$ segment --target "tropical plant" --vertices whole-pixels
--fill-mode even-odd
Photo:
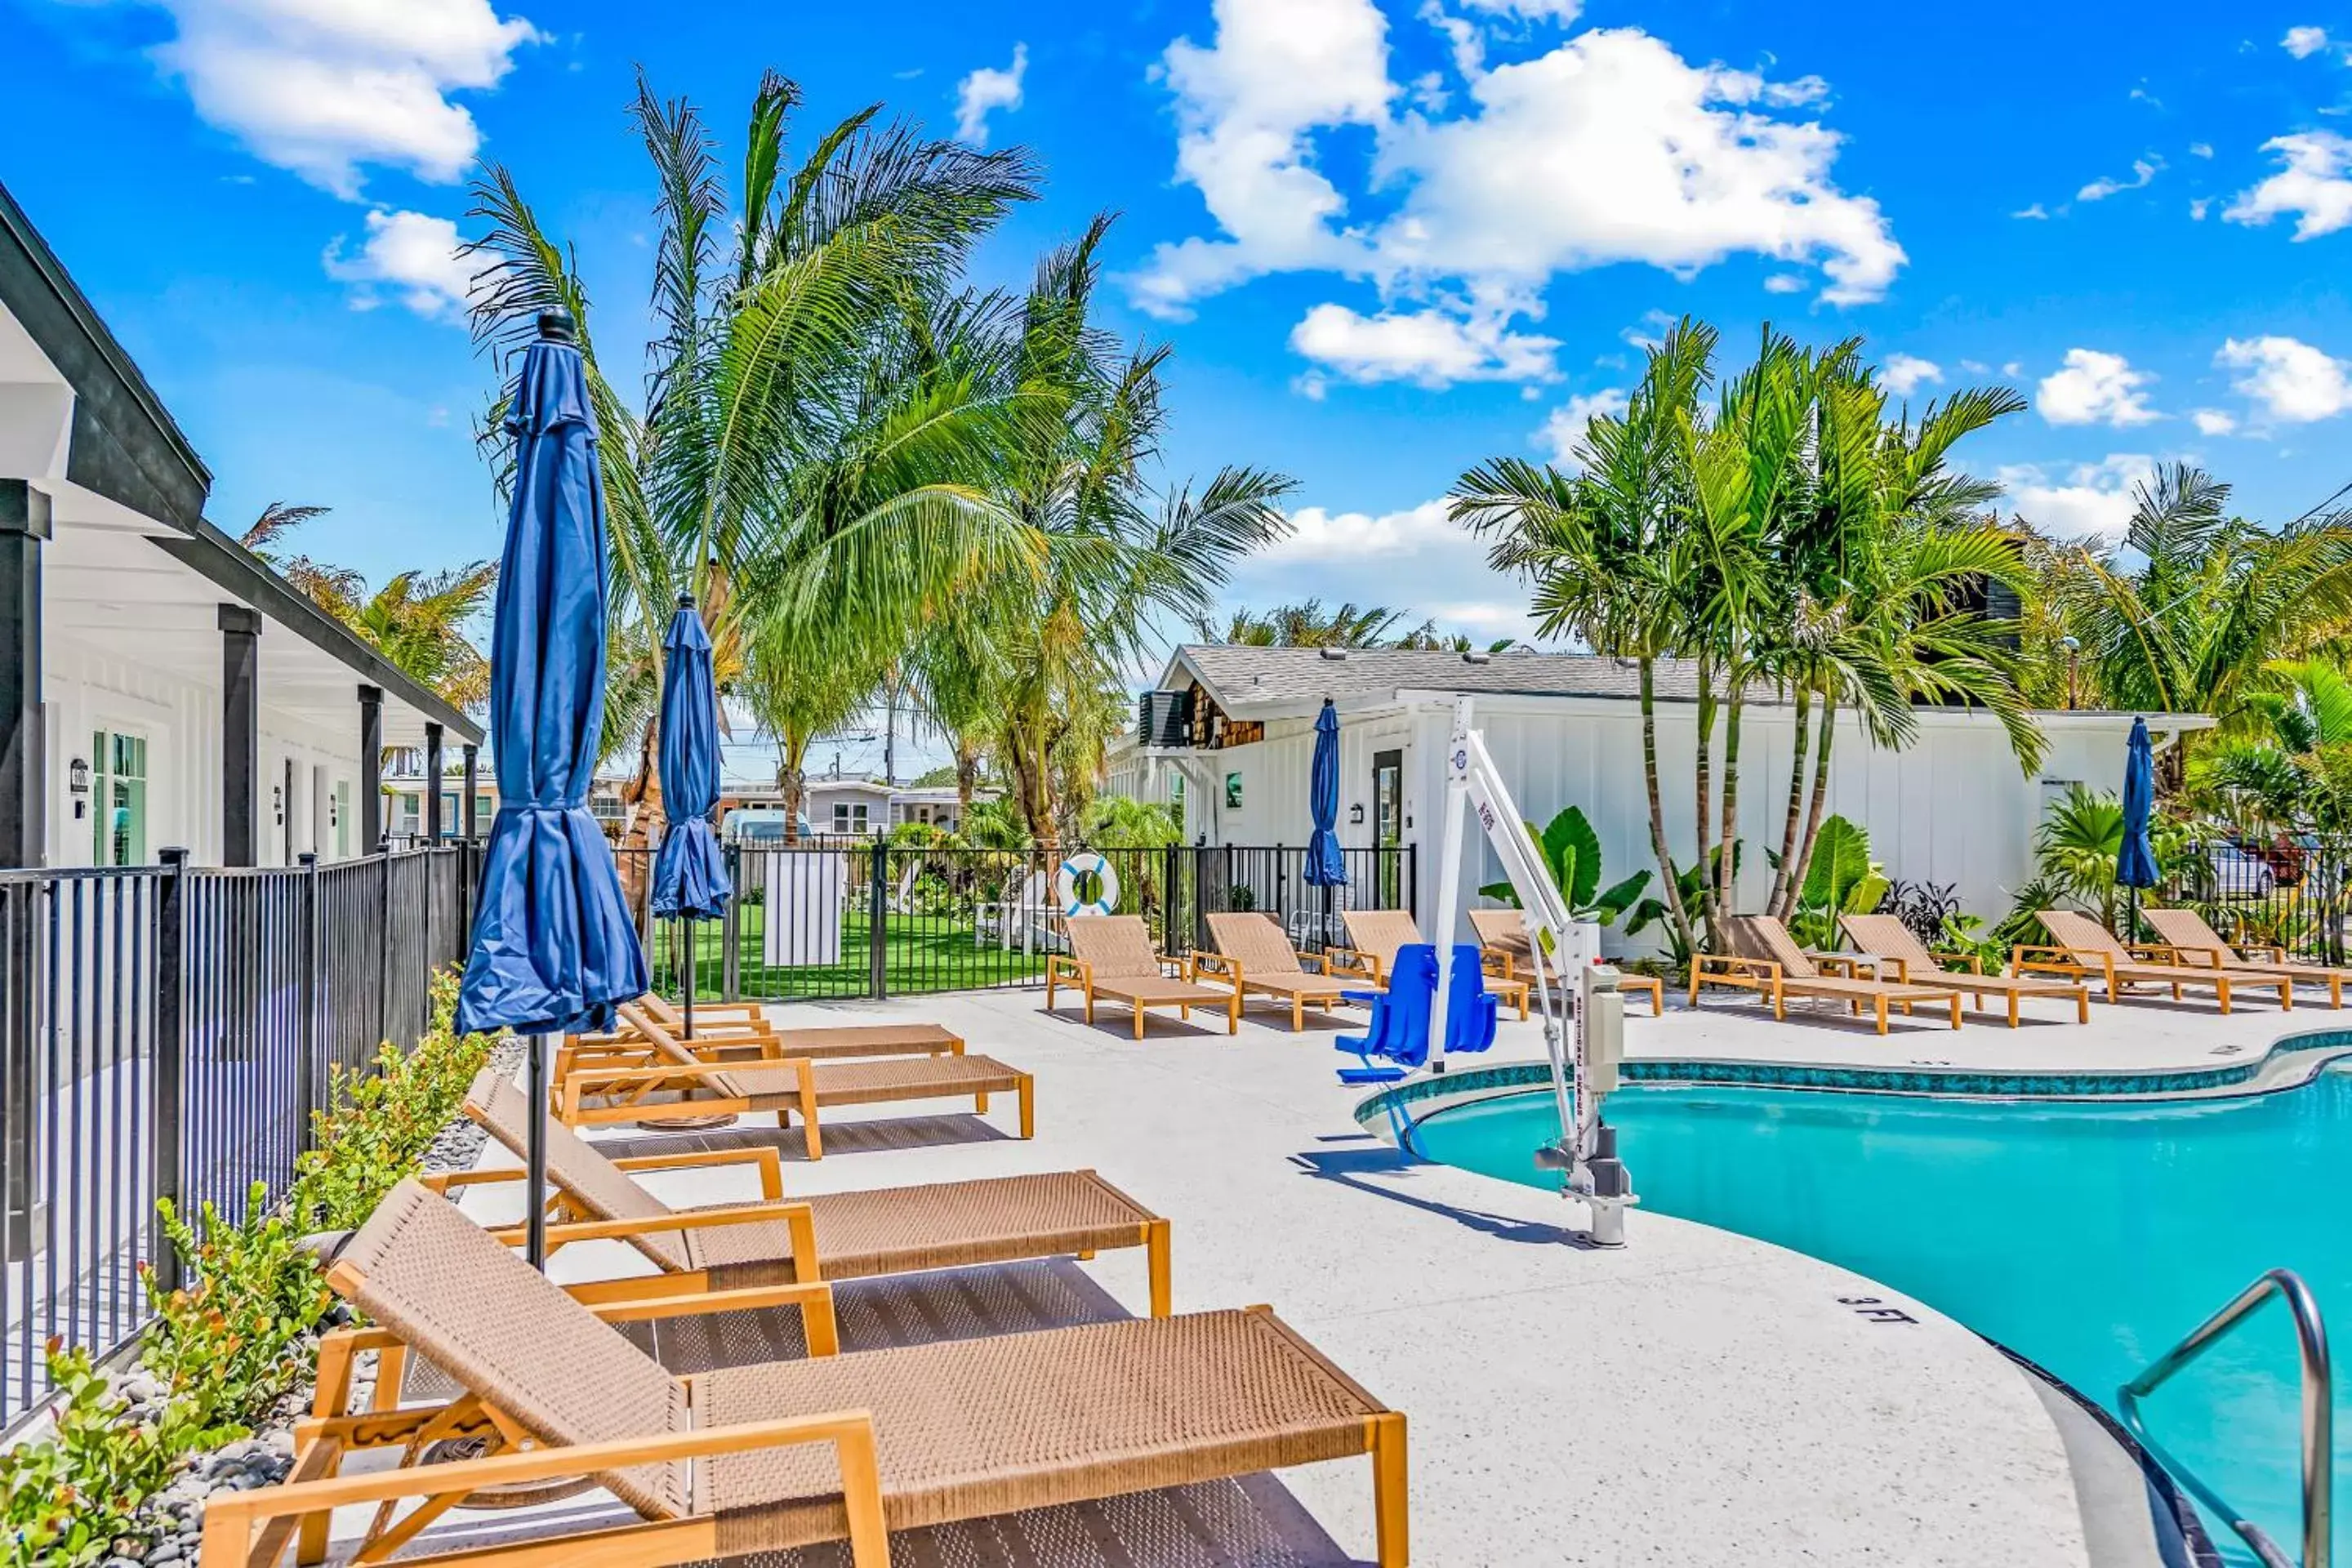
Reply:
[[[1801,945],[1819,950],[1834,950],[1842,941],[1841,916],[1877,911],[1891,887],[1879,864],[1871,858],[1867,832],[1842,816],[1832,816],[1822,824],[1789,923],[1790,933]]]
[[[1638,900],[1627,912],[1623,931],[1628,938],[1639,934],[1653,923],[1660,923],[1672,966],[1677,972],[1686,973],[1697,949],[1684,940],[1682,930],[1672,919],[1673,901],[1655,894]],[[1716,845],[1709,865],[1675,868],[1672,880],[1681,907],[1686,910],[1696,907],[1703,882],[1720,875],[1725,846]],[[1736,879],[1742,845],[1736,841],[1730,847],[1733,863],[1732,875]]]
[[[323,506],[290,505],[271,501],[239,541],[312,602],[403,670],[461,710],[478,710],[488,698],[489,665],[467,633],[487,606],[496,584],[497,563],[486,560],[436,573],[403,572],[372,591],[361,574],[279,551],[278,542],[295,528],[331,510]]]
[[[1648,870],[1640,870],[1604,889],[1601,886],[1602,858],[1599,837],[1580,807],[1570,806],[1559,811],[1547,826],[1538,830],[1531,821],[1524,826],[1539,852],[1540,860],[1567,903],[1572,918],[1611,926],[1634,904],[1652,878]],[[1516,887],[1507,879],[1481,887],[1480,893],[1514,908],[1522,907]]]
[[[1222,628],[1205,616],[1195,619],[1194,629],[1204,641],[1262,647],[1360,648],[1429,646],[1414,639],[1434,637],[1434,622],[1413,625],[1407,611],[1378,605],[1358,606],[1352,600],[1327,609],[1319,597],[1279,605],[1262,612],[1235,609]]]
[[[2308,832],[2340,834],[2352,825],[2352,679],[2328,658],[2271,661],[2263,671],[2268,689],[2249,693],[2241,731],[2209,743],[2187,769],[2188,798],[2245,838]]]
[[[2040,879],[2047,889],[2095,910],[2109,931],[2118,931],[2123,896],[2116,874],[2125,830],[2120,797],[2075,784],[2050,809],[2034,839]],[[2150,825],[2150,838],[2159,876],[2175,876],[2197,847],[2197,830],[2189,823],[2159,816]]]
[[[1913,883],[1899,879],[1890,880],[1875,912],[1895,915],[1922,944],[1933,949],[1943,940],[1949,921],[1962,912],[1955,884]]]

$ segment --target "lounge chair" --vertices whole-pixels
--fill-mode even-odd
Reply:
[[[1720,934],[1735,950],[1734,953],[1697,955],[1692,968],[1690,1004],[1696,1008],[1703,984],[1750,989],[1770,999],[1776,1019],[1786,1018],[1786,997],[1811,997],[1846,1003],[1851,1014],[1871,1009],[1878,1035],[1888,1033],[1890,1005],[1908,1014],[1914,1005],[1948,1006],[1951,1026],[1958,1030],[1963,1020],[1960,992],[1913,983],[1904,984],[1825,974],[1776,918],[1763,916],[1719,917]]]
[[[2026,997],[2043,996],[2071,999],[2075,1005],[2080,1024],[2089,1023],[2089,989],[2080,982],[1983,973],[1981,959],[1971,953],[1966,972],[1949,970],[1947,959],[1935,954],[1896,915],[1844,915],[1840,922],[1863,956],[1874,956],[1895,966],[1895,981],[1948,989],[1973,997],[1980,1009],[1987,995],[2005,997],[2009,1027],[2020,1026],[2020,1003]]]
[[[1502,909],[1466,911],[1491,971],[1512,980],[1533,976],[1537,961],[1521,910]],[[1647,992],[1653,1003],[1654,1016],[1662,1016],[1664,1009],[1664,982],[1657,976],[1621,971],[1618,987],[1621,993]],[[1557,966],[1546,954],[1543,970],[1553,984],[1565,984]]]
[[[246,1568],[299,1527],[305,1545],[323,1548],[331,1510],[380,1504],[369,1546],[389,1556],[477,1489],[591,1476],[641,1517],[620,1524],[594,1512],[523,1523],[497,1543],[461,1541],[455,1554],[407,1552],[399,1560],[631,1568],[735,1557],[846,1539],[855,1568],[888,1568],[888,1532],[1367,1454],[1372,1458],[1379,1564],[1407,1564],[1404,1423],[1265,1309],[1135,1320],[725,1368],[676,1378],[612,1326],[610,1319],[665,1303],[583,1306],[415,1180],[390,1193],[328,1270],[328,1282],[381,1328],[368,1332],[429,1358],[467,1392],[450,1406],[312,1420],[289,1484],[213,1496],[205,1510],[202,1568]],[[492,1457],[332,1475],[347,1448],[403,1447],[457,1432],[478,1437]],[[829,1297],[829,1286],[783,1288]]]
[[[2295,984],[2326,985],[2331,1006],[2341,1008],[2344,983],[2352,976],[2352,969],[2290,962],[2283,945],[2225,942],[2200,914],[2192,909],[2143,909],[2139,914],[2188,963],[2204,963],[2208,967],[2237,969],[2288,976]]]
[[[2169,985],[2174,1001],[2183,1000],[2183,987],[2214,991],[2221,1014],[2230,1014],[2235,989],[2275,990],[2284,1010],[2293,1005],[2293,978],[2249,969],[2220,969],[2203,962],[2185,963],[2179,950],[2161,944],[2126,945],[2090,916],[2072,910],[2044,910],[2035,916],[2053,940],[2052,944],[2014,944],[2011,969],[2014,973],[2057,973],[2102,981],[2110,1003],[2120,1002],[2126,987],[2140,984]]]
[[[1343,1002],[1351,988],[1360,988],[1365,982],[1356,976],[1345,979],[1329,973],[1327,960],[1321,954],[1303,959],[1277,922],[1269,914],[1228,912],[1208,914],[1206,920],[1215,951],[1193,954],[1193,973],[1223,980],[1244,1002],[1254,993],[1289,1005],[1294,1032],[1303,1029],[1305,1010],[1309,1005],[1326,1012]]]
[[[610,1294],[638,1296],[730,1289],[790,1280],[841,1279],[1142,1247],[1147,1248],[1152,1316],[1170,1312],[1170,1225],[1087,1170],[813,1195],[786,1203],[775,1149],[768,1147],[612,1160],[564,1127],[546,1128],[546,1171],[562,1195],[564,1215],[546,1231],[549,1250],[580,1240],[623,1239],[664,1272],[659,1280],[638,1278],[612,1281]],[[691,1210],[691,1228],[679,1228],[680,1215],[636,1183],[632,1173],[727,1164],[756,1165],[763,1195],[761,1203]],[[465,1112],[519,1159],[525,1154],[530,1110],[526,1098],[505,1075],[485,1068],[469,1087]],[[425,1178],[437,1191],[520,1179],[520,1170],[495,1170]]]
[[[1402,947],[1423,943],[1413,914],[1406,910],[1349,910],[1342,913],[1349,942],[1348,948],[1328,955],[1332,973],[1359,974],[1370,979],[1376,986],[1385,987]],[[1516,1007],[1522,1022],[1530,1016],[1530,982],[1504,974],[1496,965],[1486,964],[1486,989]]]
[[[611,1035],[570,1037],[559,1049],[551,1070],[557,1086],[574,1069],[598,1068],[652,1067],[685,1052],[704,1063],[770,1063],[793,1058],[821,1060],[870,1057],[962,1055],[966,1047],[962,1037],[934,1023],[898,1023],[779,1029],[758,1035],[696,1036],[689,1040],[635,1004],[623,1004],[617,1011],[625,1030]]]
[[[797,1111],[809,1160],[823,1157],[818,1112],[822,1108],[972,1097],[978,1112],[985,1115],[992,1093],[1014,1092],[1019,1101],[1021,1138],[1034,1137],[1034,1080],[1032,1076],[988,1057],[961,1054],[836,1060],[788,1058],[749,1066],[707,1062],[661,1030],[648,1037],[658,1058],[648,1065],[616,1068],[574,1067],[554,1088],[558,1116],[569,1126],[631,1121],[703,1121],[710,1116],[773,1110],[782,1127]]]
[[[1193,1007],[1214,1008],[1226,1014],[1229,1034],[1237,1033],[1241,1005],[1240,993],[1200,985],[1193,980],[1191,962],[1156,952],[1142,916],[1073,916],[1064,923],[1070,952],[1048,954],[1045,1008],[1054,1009],[1057,984],[1072,984],[1083,994],[1086,1022],[1093,1024],[1097,997],[1125,1003],[1132,1009],[1135,1039],[1143,1039],[1147,1009],[1173,1007],[1187,1021]],[[1163,966],[1173,964],[1184,970],[1184,979],[1169,977]]]

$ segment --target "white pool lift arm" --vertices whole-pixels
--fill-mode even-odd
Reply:
[[[1585,952],[1585,935],[1545,866],[1503,779],[1472,722],[1472,700],[1459,696],[1454,704],[1442,824],[1436,917],[1437,989],[1431,1016],[1430,1071],[1442,1074],[1464,841],[1464,808],[1475,814],[1517,896],[1532,953],[1553,955],[1553,964],[1536,962],[1533,973],[1562,1138],[1535,1153],[1538,1165],[1565,1173],[1564,1194],[1585,1202],[1591,1210],[1591,1240],[1601,1246],[1622,1246],[1624,1208],[1638,1203],[1616,1151],[1615,1132],[1601,1121],[1601,1100],[1615,1087],[1622,1047],[1622,1006],[1613,971],[1595,968],[1598,952]],[[1554,967],[1577,994],[1555,993],[1547,972]]]

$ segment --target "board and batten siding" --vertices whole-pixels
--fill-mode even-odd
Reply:
[[[1966,910],[1998,920],[2033,869],[2032,837],[2050,798],[2074,781],[2109,792],[2120,787],[2128,715],[2045,714],[2045,758],[2032,773],[2021,769],[1998,721],[1982,711],[1921,708],[1917,740],[1901,752],[1871,747],[1852,716],[1840,717],[1824,813],[1846,816],[1869,832],[1873,855],[1892,879],[1953,885]],[[1481,697],[1474,718],[1523,816],[1541,825],[1568,805],[1581,806],[1600,837],[1607,882],[1653,866],[1639,710],[1629,702],[1597,699]],[[1306,798],[1313,738],[1308,721],[1278,721],[1263,742],[1199,754],[1189,767],[1187,837],[1234,844],[1302,844],[1311,826]],[[1425,931],[1433,915],[1449,706],[1433,703],[1343,716],[1340,840],[1350,847],[1370,843],[1371,756],[1380,750],[1403,750],[1408,841],[1421,846],[1420,916]],[[1743,718],[1738,826],[1743,842],[1738,903],[1750,910],[1762,904],[1773,876],[1766,850],[1780,848],[1793,744],[1793,710],[1778,704],[1749,707]],[[1690,703],[1661,703],[1657,713],[1659,766],[1668,842],[1686,858],[1695,841],[1696,712]],[[1467,824],[1459,908],[1476,907],[1476,888],[1502,878],[1500,864],[1475,827]],[[1156,786],[1142,786],[1140,767],[1129,760],[1112,777],[1113,789],[1166,799],[1165,763]],[[1628,942],[1613,931],[1603,935],[1612,956],[1655,951],[1655,930]],[[1238,812],[1222,808],[1223,776],[1240,773],[1244,802]],[[1206,784],[1217,792],[1214,813],[1193,810],[1192,793]],[[1721,812],[1721,732],[1717,732],[1715,812]],[[1351,825],[1349,806],[1364,804],[1368,821]]]

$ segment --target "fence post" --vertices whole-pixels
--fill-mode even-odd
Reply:
[[[183,1086],[187,1039],[184,990],[184,943],[188,849],[166,847],[159,853],[163,869],[155,902],[154,1060],[151,1117],[151,1198],[172,1203],[176,1212],[182,1206]],[[151,1298],[177,1289],[181,1283],[181,1259],[158,1228],[152,1250]]]
[[[1178,847],[1172,844],[1163,847],[1160,952],[1172,952],[1176,951],[1177,936],[1176,912],[1178,905]]]
[[[34,1184],[34,1104],[38,947],[35,916],[42,900],[43,884],[28,879],[0,888],[0,921],[5,921],[5,978],[0,983],[0,1101],[5,1101],[5,1118],[0,1118],[0,1138],[5,1139],[5,1165],[0,1165],[0,1179],[5,1185],[6,1245],[0,1254],[10,1265],[31,1257],[37,1205]]]
[[[1417,921],[1419,913],[1417,850],[1419,847],[1416,842],[1405,846],[1407,895],[1406,908],[1414,913]]]
[[[722,999],[730,1002],[740,999],[740,968],[739,946],[742,898],[740,846],[735,842],[723,846],[722,853],[730,891],[723,910],[721,927],[721,981]]]
[[[376,1028],[374,1037],[378,1045],[392,1038],[390,1012],[392,1005],[392,954],[393,852],[385,847],[373,856],[377,874],[379,918],[375,925],[377,945]]]
[[[318,1053],[320,1036],[320,934],[317,854],[305,852],[297,857],[302,873],[299,895],[300,951],[299,959],[296,1093],[298,1110],[297,1152],[307,1152],[312,1148],[313,1117],[318,1106]]]
[[[869,975],[870,994],[877,999],[887,997],[887,954],[888,885],[887,840],[877,837],[874,847],[870,890],[869,942]]]

